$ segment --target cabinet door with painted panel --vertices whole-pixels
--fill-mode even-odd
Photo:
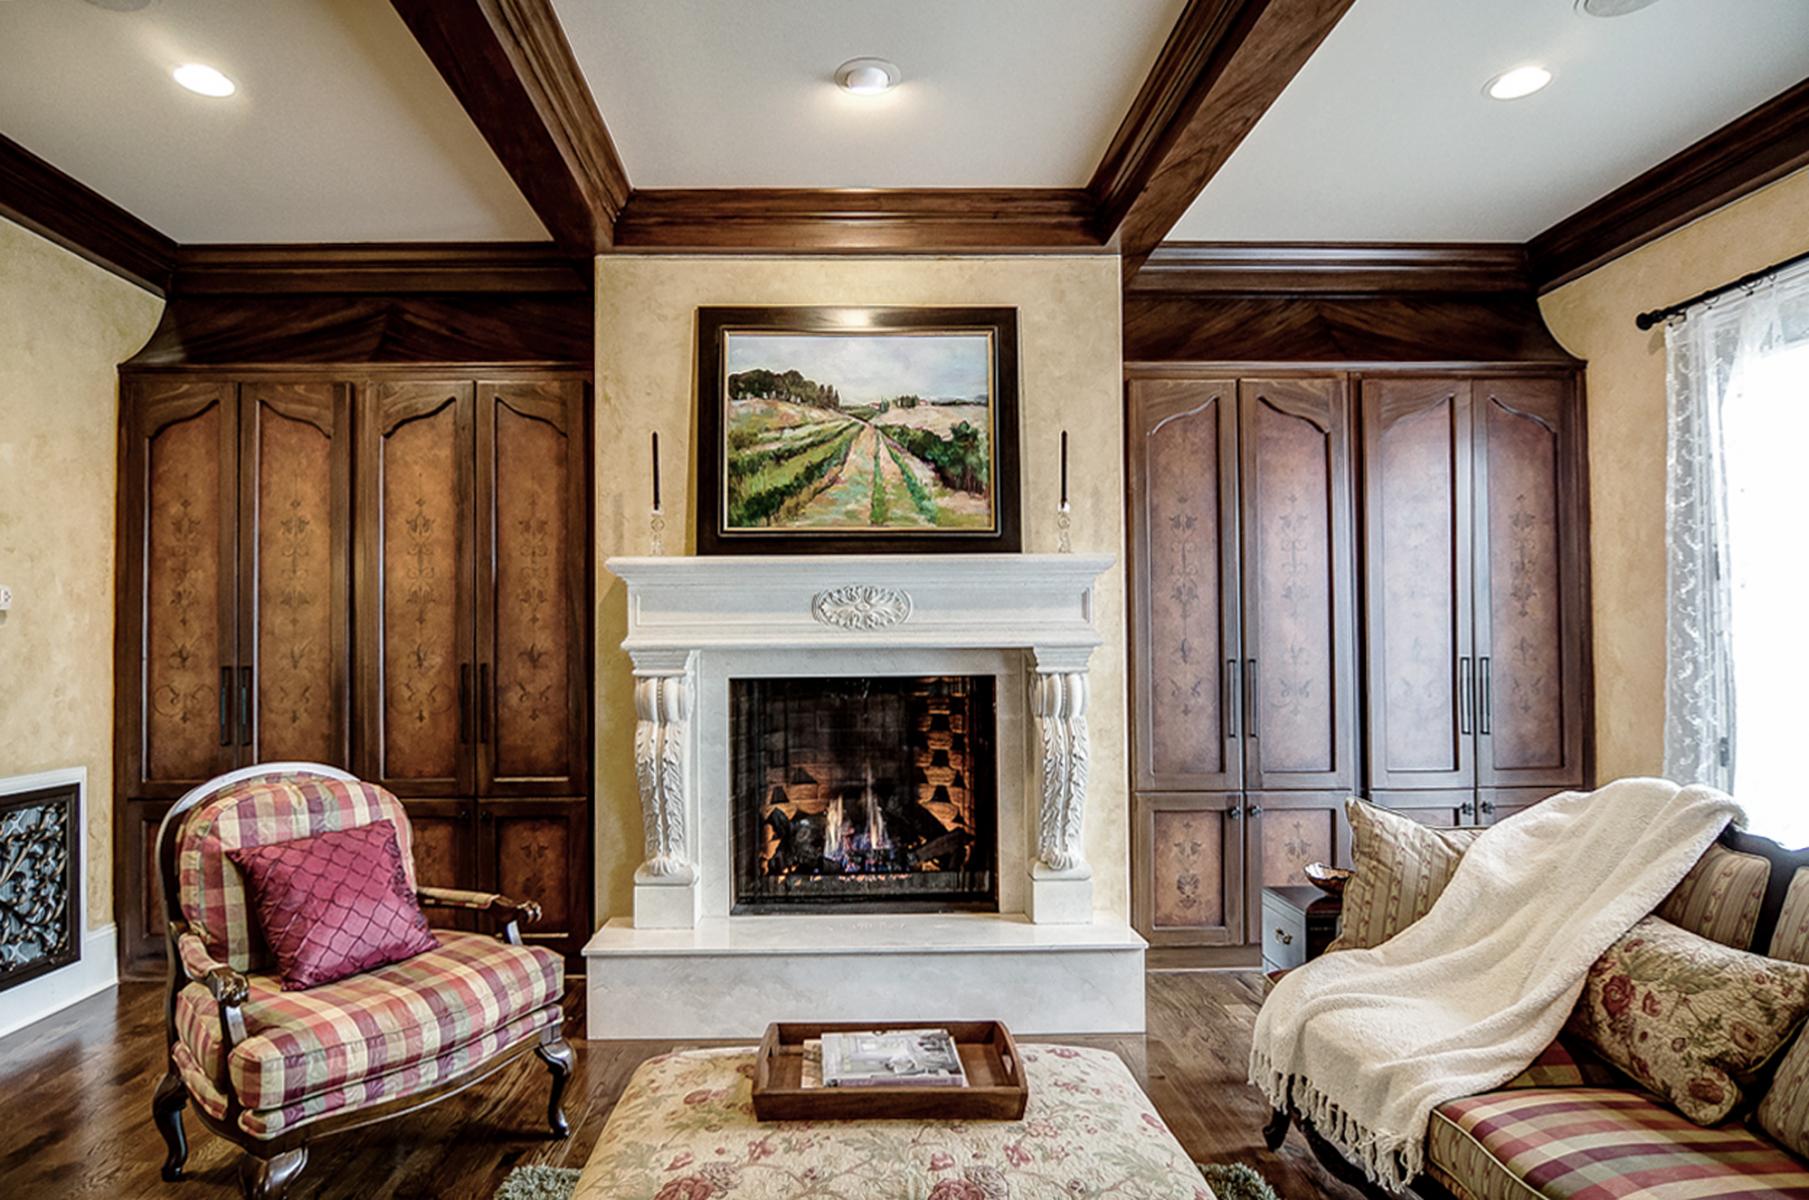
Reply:
[[[1471,464],[1471,388],[1467,380],[1367,376],[1361,381],[1364,454],[1363,556],[1367,619],[1366,648],[1368,783],[1373,788],[1460,788],[1474,785],[1475,682],[1472,669]]]
[[[387,381],[367,385],[361,407],[358,464],[358,687],[361,729],[360,775],[406,797],[472,795],[475,787],[474,616],[473,385],[467,382]]]
[[[1583,644],[1586,599],[1582,573],[1587,548],[1583,532],[1578,417],[1571,381],[1558,378],[1479,379],[1474,386],[1476,578],[1477,783],[1497,787],[1575,787],[1585,783]]]
[[[137,378],[127,381],[125,462],[122,483],[123,549],[120,680],[126,689],[121,735],[122,791],[140,797],[173,797],[238,764],[235,569],[237,396],[232,382]]]
[[[1376,791],[1364,798],[1376,805],[1435,828],[1450,828],[1474,825],[1478,822],[1479,811],[1476,792],[1472,789],[1432,789],[1421,791]]]
[[[590,878],[589,805],[583,798],[555,799],[496,799],[479,801],[479,852],[483,886],[515,899],[532,900],[541,905],[541,921],[521,928],[524,940],[550,946],[574,961],[592,932],[587,898]]]
[[[160,976],[166,957],[166,934],[167,918],[157,853],[157,837],[162,821],[175,801],[126,798],[115,826],[119,842],[115,849],[114,888],[119,941],[118,953],[121,972],[130,978],[150,978]]]
[[[1242,655],[1236,611],[1239,567],[1236,495],[1236,384],[1234,380],[1139,380],[1129,384],[1133,544],[1135,777],[1138,789],[1153,791],[1205,791],[1235,789],[1242,785],[1240,676]]]
[[[350,386],[328,381],[246,382],[240,388],[239,742],[248,761],[313,761],[346,768],[350,761],[350,493],[351,455]]]
[[[1348,792],[1273,792],[1246,792],[1244,817],[1248,842],[1245,910],[1252,918],[1247,939],[1254,944],[1262,941],[1262,894],[1263,888],[1311,884],[1302,870],[1308,863],[1321,862],[1335,866],[1350,866],[1350,828],[1343,809]]]
[[[1254,790],[1351,788],[1357,784],[1354,573],[1348,406],[1343,381],[1335,378],[1247,379],[1239,383],[1242,617],[1245,787]]]
[[[1243,794],[1234,793],[1140,794],[1134,797],[1133,918],[1137,930],[1154,946],[1199,946],[1244,944],[1245,874]]]
[[[477,478],[479,591],[477,619],[478,791],[484,796],[578,794],[589,785],[585,778],[587,647],[585,635],[588,531],[584,468],[584,384],[575,380],[481,383],[477,387]]]

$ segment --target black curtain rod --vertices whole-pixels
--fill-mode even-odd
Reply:
[[[1737,289],[1750,287],[1783,270],[1804,262],[1809,262],[1809,251],[1776,263],[1718,287],[1706,290],[1687,299],[1666,307],[1639,313],[1635,320],[1639,330],[1648,330],[1659,323],[1696,305]]]

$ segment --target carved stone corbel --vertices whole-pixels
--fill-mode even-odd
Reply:
[[[1083,840],[1089,761],[1089,741],[1086,714],[1089,692],[1086,652],[1036,653],[1032,710],[1040,741],[1040,801],[1037,824],[1036,860],[1031,869],[1030,916],[1039,923],[1082,923],[1091,921],[1091,869],[1085,858]]]
[[[644,823],[644,861],[635,872],[637,927],[687,927],[695,924],[695,888],[697,876],[691,844],[689,721],[693,702],[692,654],[637,657],[635,663],[635,700],[636,711],[635,762]]]

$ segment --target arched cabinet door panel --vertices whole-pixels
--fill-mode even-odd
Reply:
[[[1133,666],[1136,788],[1151,791],[1234,791],[1243,785],[1241,647],[1236,613],[1238,592],[1236,406],[1235,380],[1139,380],[1129,384],[1132,517]]]

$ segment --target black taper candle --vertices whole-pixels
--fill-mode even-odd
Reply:
[[[653,511],[659,512],[661,508],[661,491],[659,445],[659,437],[657,431],[651,434]]]
[[[1065,510],[1069,503],[1068,444],[1068,432],[1064,429],[1061,433],[1060,446],[1060,506]]]

